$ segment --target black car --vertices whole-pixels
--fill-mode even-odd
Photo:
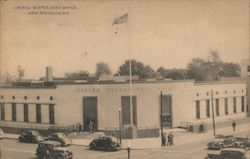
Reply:
[[[22,142],[37,143],[43,141],[47,139],[41,135],[38,131],[25,131],[27,132],[23,132],[19,137],[18,139],[21,143]]]
[[[52,141],[44,141],[39,143],[38,142],[38,146],[36,152],[37,158],[40,159],[48,158],[53,159],[72,159],[73,157],[73,153],[69,150],[65,148],[61,147],[61,143],[60,142]]]
[[[218,153],[219,152],[215,153],[208,153],[206,157],[204,158],[207,159],[249,159],[250,155],[248,151],[240,148],[226,148],[224,149],[223,149]]]
[[[106,137],[101,137],[97,139],[94,139],[89,145],[90,149],[103,150],[113,151],[117,151],[119,146],[120,146],[118,142],[118,139],[112,136],[104,136]]]
[[[72,145],[72,140],[63,133],[54,133],[48,136],[49,141],[50,140],[52,140],[60,142],[62,145],[63,146],[70,146],[71,143]]]

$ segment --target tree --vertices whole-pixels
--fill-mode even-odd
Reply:
[[[188,78],[187,77],[187,69],[175,69],[177,68],[170,69],[166,69],[162,67],[160,67],[157,71],[157,73],[159,73],[161,77],[166,78],[170,78],[174,80],[179,80]]]
[[[111,75],[112,73],[108,64],[101,62],[99,63],[97,63],[96,68],[96,76],[107,75]]]
[[[222,64],[222,68],[223,68],[221,72],[221,76],[226,77],[239,77],[240,75],[240,70],[241,72],[240,66],[239,64],[228,62],[230,63],[224,63]]]
[[[68,79],[81,80],[85,80],[89,75],[90,74],[86,71],[77,71],[75,72],[69,73],[65,73],[65,77],[70,78]]]
[[[155,77],[155,71],[150,67],[152,66],[146,65],[145,65],[141,62],[137,61],[133,59],[131,61],[131,74],[134,75],[138,75],[140,79],[147,78],[151,78]],[[121,76],[125,75],[129,76],[129,60],[126,60],[125,63],[120,66],[118,71],[117,74],[119,75],[123,75]]]
[[[187,65],[189,79],[190,78],[194,79],[198,81],[203,81],[208,80],[206,81],[220,80],[221,75],[222,76],[231,77],[236,77],[240,76],[240,67],[238,64],[232,63],[223,63],[221,59],[220,58],[219,53],[216,51],[211,51],[208,56],[207,59],[195,58]]]
[[[194,58],[189,64],[188,62],[187,68],[188,72],[187,70],[188,78],[195,79],[197,81],[201,81],[205,80],[206,76],[206,71],[205,73],[206,68],[204,66],[205,60],[204,60],[200,58]]]
[[[25,70],[23,69],[21,65],[18,65],[17,68],[17,72],[18,80],[21,81],[23,79]]]

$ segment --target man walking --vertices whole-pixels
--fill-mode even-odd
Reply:
[[[232,123],[233,130],[235,133],[236,124],[234,120]]]

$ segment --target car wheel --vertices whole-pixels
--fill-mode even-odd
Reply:
[[[221,149],[225,148],[224,147],[221,143],[220,148]]]
[[[91,151],[92,150],[94,149],[94,145],[92,144],[89,145]]]
[[[24,139],[21,137],[18,138],[19,142],[24,142]]]
[[[113,151],[114,150],[112,146],[109,146],[108,149],[108,151]]]

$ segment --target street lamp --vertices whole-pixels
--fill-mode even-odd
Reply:
[[[122,135],[121,124],[121,109],[120,107],[118,111],[119,117],[119,136],[120,146],[122,144],[122,140],[121,135]]]

